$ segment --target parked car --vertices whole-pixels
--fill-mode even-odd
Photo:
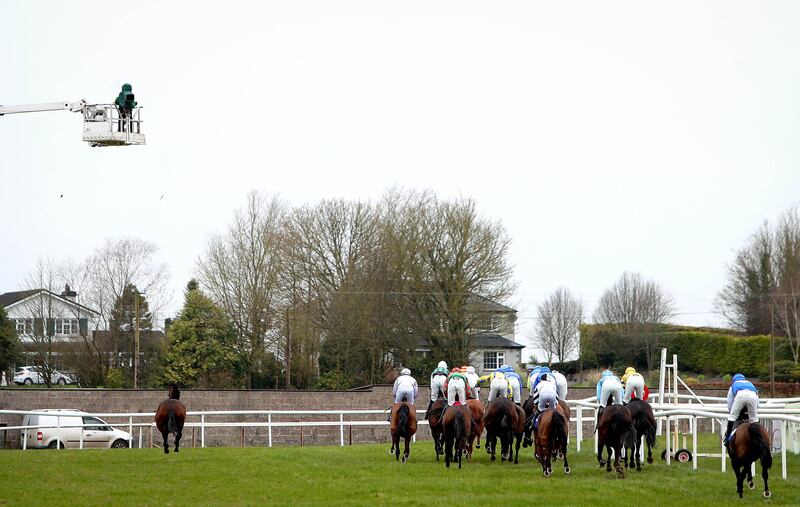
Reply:
[[[44,384],[45,376],[39,367],[31,366],[22,366],[15,369],[14,377],[13,381],[17,384],[23,385]],[[73,375],[69,373],[53,370],[51,376],[51,384],[63,385],[75,383],[75,379]]]
[[[132,436],[127,432],[116,429],[101,419],[80,411],[64,409],[44,409],[36,410],[37,414],[28,414],[23,417],[22,426],[40,426],[35,429],[21,430],[21,438],[27,439],[26,448],[49,448],[54,449],[60,444],[60,448],[80,448],[81,435],[84,448],[127,448]]]

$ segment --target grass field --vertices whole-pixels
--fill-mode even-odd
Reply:
[[[490,461],[483,449],[476,451],[475,461],[458,470],[435,460],[431,441],[413,444],[408,464],[397,463],[388,454],[388,445],[258,448],[183,449],[179,454],[164,455],[159,449],[125,450],[0,451],[0,505],[161,505],[350,504],[371,505],[406,504],[441,506],[450,503],[480,505],[538,505],[649,506],[682,505],[689,506],[768,503],[776,505],[800,505],[800,458],[790,454],[788,481],[781,480],[779,455],[773,466],[770,485],[774,497],[767,501],[761,497],[762,484],[758,467],[755,491],[745,490],[744,502],[737,499],[733,472],[720,473],[718,459],[701,458],[699,471],[691,471],[691,464],[665,465],[657,456],[655,465],[645,466],[642,472],[628,471],[625,480],[599,469],[591,452],[592,441],[586,441],[583,453],[571,456],[572,475],[565,476],[559,461],[551,478],[544,479],[530,449],[524,450],[519,465]],[[707,452],[718,448],[715,437],[707,436],[700,441]],[[659,455],[664,443],[659,441]]]

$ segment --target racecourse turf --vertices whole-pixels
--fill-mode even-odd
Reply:
[[[691,463],[667,465],[659,459],[664,439],[660,439],[655,465],[645,465],[641,472],[627,471],[624,480],[598,467],[592,451],[592,440],[584,442],[583,452],[576,455],[571,443],[571,475],[564,475],[561,462],[556,462],[552,478],[544,479],[539,465],[533,461],[531,449],[522,449],[519,465],[491,461],[483,449],[476,450],[474,462],[446,469],[443,461],[436,463],[431,441],[412,443],[411,460],[403,465],[388,454],[389,444],[374,445],[301,447],[184,449],[178,454],[164,455],[160,449],[0,451],[0,505],[45,506],[66,505],[278,505],[335,504],[386,505],[407,504],[431,506],[454,505],[523,505],[659,506],[747,505],[765,502],[776,505],[800,505],[800,457],[788,453],[789,480],[780,479],[780,456],[776,454],[770,478],[771,500],[762,499],[763,485],[757,465],[756,490],[745,489],[744,502],[736,498],[735,479],[730,469],[721,474],[719,458],[700,458],[698,471],[692,471]],[[717,438],[706,434],[701,439],[701,451],[711,452],[718,449]]]

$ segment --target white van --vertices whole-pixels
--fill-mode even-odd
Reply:
[[[80,448],[81,436],[83,440],[83,448],[127,448],[132,435],[127,432],[115,429],[100,419],[81,411],[60,409],[35,410],[36,414],[28,414],[23,417],[22,426],[41,426],[34,429],[21,430],[21,438],[26,439],[26,448],[50,448],[55,449],[60,442],[60,448]]]

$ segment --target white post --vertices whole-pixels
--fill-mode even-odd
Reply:
[[[128,445],[129,443],[129,448],[132,448],[133,436],[132,431],[133,433],[132,419],[134,418],[131,416],[129,416],[129,440]]]
[[[272,421],[271,414],[272,413],[268,414],[268,446],[272,448]]]
[[[672,362],[673,370],[673,385],[674,383],[673,389],[674,403],[679,403],[678,392],[678,370],[677,355],[673,353],[673,364]]]
[[[665,443],[666,441],[665,452],[666,464],[669,465],[671,464],[671,442],[670,421],[670,417],[667,415],[666,420]]]
[[[201,448],[205,448],[205,414],[201,414]]]
[[[142,437],[143,429],[140,425],[139,429],[138,446],[139,449],[143,448],[142,447]]]
[[[726,470],[726,447],[723,439],[720,439],[721,443],[721,471],[724,473]],[[721,419],[720,426],[720,430],[723,424],[722,420]]]
[[[693,470],[697,470],[697,462],[698,458],[697,453],[697,417],[693,415],[692,420],[692,452]]]
[[[665,348],[661,348],[661,359],[659,377],[659,397],[658,401],[663,404],[664,402],[665,372],[666,374],[666,355],[667,351]],[[662,419],[658,417],[657,426],[657,435],[661,436],[662,432]]]
[[[23,433],[22,444],[22,450],[26,450],[27,447],[28,429],[26,428]]]
[[[80,430],[80,436],[79,449],[83,449],[84,437],[84,433],[85,429],[83,426],[83,421]]]
[[[340,446],[344,446],[343,418],[343,413],[339,413],[340,429]]]
[[[583,419],[582,414],[583,408],[580,404],[576,406],[577,417],[576,440],[576,452],[580,452],[581,448],[581,442],[583,435],[582,427],[583,425]]]
[[[787,479],[786,448],[786,421],[781,420],[781,451],[782,473],[782,477],[784,480]]]
[[[56,449],[60,450],[61,446],[61,439],[60,441],[61,433],[61,424],[60,415],[58,415],[57,418],[57,435],[56,442],[57,444]]]

